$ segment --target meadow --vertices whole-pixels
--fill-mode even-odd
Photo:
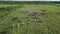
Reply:
[[[29,4],[31,5],[27,4],[22,5],[24,4],[0,4],[0,34],[60,34],[60,4],[53,5],[45,4],[47,5],[40,4],[39,5]]]

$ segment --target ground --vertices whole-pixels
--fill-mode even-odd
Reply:
[[[0,7],[0,34],[60,34],[60,7],[59,6],[49,5],[25,5],[21,6],[20,4],[1,4]],[[37,15],[37,16],[36,17],[36,15]]]

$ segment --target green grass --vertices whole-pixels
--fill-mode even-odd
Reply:
[[[56,14],[58,12],[59,13],[60,12],[60,7],[57,7],[57,6],[52,6],[52,5],[24,5],[24,6],[18,5],[18,4],[15,4],[15,5],[10,5],[10,4],[2,4],[2,5],[0,5],[0,8],[4,7],[5,9],[9,9],[9,10],[0,10],[0,34],[60,34],[60,14]],[[39,14],[41,11],[40,10],[47,10],[48,13],[53,13],[53,14],[47,14],[43,16],[42,15],[38,17],[41,18],[40,20],[43,20],[43,22],[32,22],[32,21],[27,21],[30,20],[31,18],[33,18],[32,16],[29,16],[29,19],[27,19],[25,17],[28,16],[28,14],[29,14],[34,12],[37,11]],[[18,23],[20,24],[20,27],[17,28],[13,27],[13,24],[17,24]],[[25,13],[20,13],[24,11],[29,11]],[[17,18],[15,20],[12,20],[13,18]],[[21,20],[21,22],[17,22]],[[7,8],[7,7],[10,7],[10,8]],[[2,15],[3,17],[1,17]],[[48,18],[47,18],[48,15]],[[16,7],[15,6],[16,6]],[[11,10],[10,10],[11,9]],[[24,23],[24,24],[23,24]],[[3,32],[3,33],[2,33]]]

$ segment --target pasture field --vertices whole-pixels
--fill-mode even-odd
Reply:
[[[27,5],[15,4],[0,4],[0,34],[60,34],[60,4],[58,7],[58,4],[54,5],[32,5],[34,4],[30,5],[32,4],[28,5],[26,4]]]

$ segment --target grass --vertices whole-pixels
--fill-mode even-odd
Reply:
[[[11,5],[10,4],[5,4],[5,5],[4,4],[0,5],[0,8],[2,8],[2,7],[4,8],[7,9],[8,6],[10,7],[9,10],[0,10],[0,34],[60,34],[60,14],[57,13],[60,13],[60,7],[57,7],[57,6],[52,6],[52,5],[24,5],[24,6],[20,7],[20,5],[19,4]],[[52,14],[46,14],[46,15],[44,15],[43,16],[41,15],[39,16],[40,19],[39,20],[42,20],[43,22],[33,22],[33,19],[32,18],[34,18],[32,16],[29,16],[29,18],[27,19],[26,16],[28,16],[29,14],[32,14],[33,12],[35,12],[35,11],[39,13],[42,12],[42,11],[39,10],[47,10],[48,13],[52,13]],[[18,23],[21,25],[18,27],[13,26],[13,24],[17,24]],[[17,18],[13,20],[13,18]],[[23,13],[21,13],[22,11]],[[2,18],[1,16],[3,16]],[[20,20],[22,21],[20,22]],[[31,19],[32,19],[32,22]],[[16,6],[16,7],[15,6]],[[11,10],[10,9],[11,9]],[[12,9],[13,9],[13,10]],[[27,12],[26,12],[27,11]],[[30,20],[30,21],[29,20]]]

